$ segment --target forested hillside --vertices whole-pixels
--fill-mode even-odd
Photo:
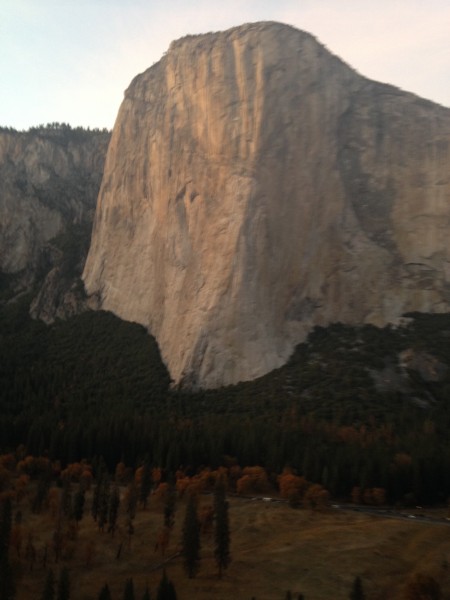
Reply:
[[[49,327],[28,318],[26,297],[20,302],[2,307],[0,319],[0,426],[1,452],[12,451],[22,444],[30,455],[46,455],[65,464],[83,459],[94,460],[102,456],[111,472],[119,461],[136,468],[146,457],[153,467],[162,467],[167,474],[181,468],[192,475],[201,467],[216,468],[221,465],[262,466],[270,478],[288,466],[296,473],[325,486],[334,497],[350,497],[357,487],[368,499],[373,488],[382,488],[390,502],[433,503],[446,501],[450,488],[449,394],[450,384],[449,315],[411,315],[400,328],[350,327],[337,324],[325,329],[316,328],[306,343],[299,345],[288,364],[258,380],[213,391],[189,394],[170,389],[169,375],[160,358],[157,345],[141,326],[124,322],[108,313],[91,311]]]

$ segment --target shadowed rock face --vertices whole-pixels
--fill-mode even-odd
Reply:
[[[0,131],[0,272],[11,274],[24,273],[31,282],[43,260],[44,247],[48,241],[64,231],[71,224],[91,224],[102,173],[109,134],[102,132],[79,132],[66,128],[41,127],[27,132],[20,132],[4,129]]]
[[[450,261],[448,231],[450,212],[450,110],[396,89],[363,78],[304,32],[277,23],[258,23],[215,34],[187,37],[172,44],[163,59],[131,82],[121,106],[109,148],[84,278],[86,289],[102,308],[147,326],[155,336],[174,382],[189,387],[213,387],[255,378],[283,364],[312,327],[333,322],[382,324],[395,320],[406,311],[449,311]]]

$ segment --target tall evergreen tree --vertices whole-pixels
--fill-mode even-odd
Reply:
[[[111,600],[111,593],[109,587],[107,583],[105,583],[105,584],[100,591],[98,598],[98,600]]]
[[[73,498],[73,504],[72,511],[73,517],[78,524],[82,520],[84,512],[85,498],[85,491],[80,485],[80,487],[75,494]]]
[[[57,595],[56,600],[69,600],[70,596],[70,585],[69,574],[68,569],[65,567],[61,569],[59,580],[58,582]]]
[[[93,491],[92,501],[91,508],[91,513],[94,520],[95,521],[97,521],[98,517],[99,506],[100,498],[100,492],[101,488],[100,485],[100,481],[97,481],[97,483]]]
[[[231,560],[230,553],[230,536],[229,527],[228,502],[226,499],[226,492],[224,480],[220,478],[217,481],[214,492],[215,527],[215,557],[219,572],[219,576],[221,579],[223,570],[227,568]]]
[[[127,489],[126,499],[125,506],[126,513],[128,514],[130,520],[134,519],[136,514],[136,510],[138,499],[138,493],[136,485],[133,480],[129,485]]]
[[[174,518],[176,502],[176,490],[173,480],[168,481],[168,486],[164,506],[164,526],[171,530],[174,524]]]
[[[123,598],[123,600],[135,600],[134,584],[132,578],[128,578],[125,583]]]
[[[51,476],[46,472],[40,474],[35,494],[32,503],[32,509],[34,513],[40,513],[45,502],[48,497],[50,486]]]
[[[148,497],[150,493],[152,486],[152,476],[150,464],[148,460],[145,460],[143,467],[142,478],[140,484],[140,488],[139,499],[144,510],[147,506]]]
[[[12,507],[10,498],[6,498],[1,502],[0,507],[0,560],[8,557],[12,522]]]
[[[13,600],[15,594],[15,590],[13,574],[11,565],[7,557],[0,560],[0,600]]]
[[[362,581],[360,576],[356,576],[353,583],[352,588],[350,595],[350,600],[365,600],[365,595],[363,590]]]
[[[156,600],[177,600],[177,597],[174,585],[169,579],[166,574],[166,570],[163,570],[163,574],[158,587],[157,593]]]
[[[99,495],[98,512],[98,516],[97,521],[99,529],[103,532],[105,524],[107,523],[108,518],[109,506],[110,490],[110,486],[109,479],[105,477],[101,483]]]
[[[96,482],[97,482],[93,492],[93,495],[91,509],[91,513],[95,521],[97,521],[99,516],[100,510],[100,506],[103,501],[103,511],[104,509],[104,505],[103,498],[105,487],[108,486],[109,488],[109,481],[107,471],[103,459],[99,459],[99,463],[97,469]]]
[[[63,479],[62,483],[61,502],[61,506],[62,514],[67,517],[70,517],[71,515],[73,503],[72,498],[72,487],[69,477]]]
[[[149,590],[148,585],[147,583],[142,597],[142,600],[151,600],[151,596]]]
[[[47,574],[47,576],[45,581],[44,588],[42,596],[42,600],[54,600],[55,596],[55,580],[54,573],[52,569],[50,569]]]
[[[184,566],[189,578],[193,578],[198,573],[200,560],[200,525],[197,513],[197,503],[194,495],[190,495],[187,503],[184,523],[183,528],[182,553],[183,551]]]
[[[112,489],[109,502],[108,517],[108,531],[114,536],[115,531],[117,522],[119,506],[120,506],[120,495],[119,490],[116,484]]]
[[[12,513],[11,500],[7,498],[0,503],[0,600],[13,600],[15,588],[12,569],[9,558],[9,547],[12,522]]]

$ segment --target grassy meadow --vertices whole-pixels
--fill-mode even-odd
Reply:
[[[155,547],[163,524],[163,504],[152,496],[147,509],[139,509],[134,522],[134,535],[127,534],[124,515],[119,516],[118,527],[114,535],[99,532],[87,506],[74,539],[65,546],[62,557],[56,565],[51,549],[55,520],[50,511],[39,515],[30,513],[23,504],[21,530],[23,555],[26,537],[31,533],[37,550],[37,559],[31,571],[25,560],[13,559],[19,577],[16,600],[30,600],[41,596],[48,568],[53,568],[56,578],[63,565],[69,569],[72,600],[96,599],[102,586],[107,582],[114,599],[122,600],[126,578],[133,578],[136,599],[141,599],[147,583],[152,598],[156,598],[156,593],[163,566],[174,584],[179,600],[231,600],[284,600],[289,589],[295,599],[300,592],[310,600],[348,599],[355,576],[361,576],[367,599],[401,599],[404,585],[410,576],[419,572],[431,575],[440,583],[442,590],[450,589],[450,527],[444,523],[434,524],[381,517],[327,508],[320,511],[290,508],[287,504],[256,501],[234,497],[230,498],[231,563],[222,579],[218,579],[214,556],[214,537],[211,529],[202,534],[201,562],[199,574],[193,579],[187,578],[179,552],[186,501],[178,500],[174,527],[164,554]],[[199,509],[212,503],[212,496],[204,495],[199,498]],[[43,548],[46,542],[49,548],[46,569],[42,564]]]

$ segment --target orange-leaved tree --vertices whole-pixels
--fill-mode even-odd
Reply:
[[[281,497],[288,500],[290,505],[294,507],[299,506],[309,485],[306,479],[293,473],[286,469],[282,474],[278,476],[278,483]]]
[[[245,467],[242,471],[242,476],[236,481],[236,490],[238,494],[264,493],[270,488],[269,481],[265,469],[260,466],[254,466],[250,467]]]

